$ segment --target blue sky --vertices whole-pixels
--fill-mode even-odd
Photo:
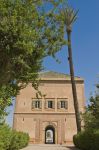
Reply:
[[[75,75],[83,77],[85,80],[85,93],[87,100],[91,92],[94,91],[95,86],[94,86],[97,81],[98,81],[99,69],[99,60],[98,62],[99,56],[99,21],[98,17],[99,13],[99,0],[87,0],[86,2],[84,1],[79,0],[73,1],[75,0],[69,0],[69,2],[72,6],[73,8],[78,9],[79,9],[78,18],[76,22],[75,22],[73,26],[72,37],[72,41],[73,59],[75,71]],[[50,58],[46,58],[44,62],[44,66],[46,67],[46,70],[52,70],[65,73],[69,73],[69,68],[67,59],[68,55],[67,51],[67,47],[64,47],[58,54],[57,52],[57,57],[61,60],[61,64],[56,63],[54,59],[49,57]]]
[[[95,83],[99,80],[98,76],[99,78],[99,0],[68,0],[70,5],[72,5],[73,8],[78,9],[79,9],[78,18],[74,25],[73,26],[72,37],[72,41],[73,59],[75,71],[75,75],[83,77],[85,81],[85,96],[87,101],[90,96],[90,93],[95,91]],[[57,57],[61,62],[59,65],[53,58],[49,57],[44,60],[44,64],[45,70],[50,70],[58,72],[62,72],[68,74],[69,74],[69,68],[67,59],[68,55],[67,51],[67,47],[64,47],[61,51],[57,53]],[[7,118],[7,122],[11,125],[12,123],[13,112],[14,106],[10,108],[10,114]]]

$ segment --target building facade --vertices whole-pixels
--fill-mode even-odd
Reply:
[[[42,94],[42,98],[37,98],[36,96],[36,92],[30,83],[26,88],[25,88],[21,90],[19,95],[17,96],[16,101],[14,116],[13,127],[15,129],[18,131],[22,131],[28,133],[29,133],[30,139],[31,142],[37,144],[37,143],[41,144],[45,143],[46,144],[68,144],[72,143],[73,135],[77,133],[76,124],[75,114],[73,100],[71,84],[70,77],[69,75],[53,72],[43,72],[45,73],[40,73],[40,81],[39,90],[40,90]],[[85,101],[84,92],[84,81],[83,79],[79,77],[75,77],[77,91],[77,95],[79,103],[79,107],[81,112],[84,112]]]

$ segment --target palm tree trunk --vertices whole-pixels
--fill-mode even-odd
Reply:
[[[77,97],[76,85],[74,77],[74,70],[72,57],[72,53],[71,40],[71,30],[67,30],[68,45],[68,54],[69,58],[68,56],[70,71],[71,80],[72,88],[73,98],[74,102],[74,106],[76,119],[77,128],[77,132],[80,132],[81,130],[81,122],[79,108]]]

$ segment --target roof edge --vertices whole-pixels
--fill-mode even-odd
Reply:
[[[59,80],[57,81],[62,80],[70,81],[71,79],[70,75],[63,73],[51,71],[48,71],[44,72],[40,72],[39,75],[39,79],[42,80]],[[81,77],[76,76],[74,77],[75,81],[83,81],[85,80]]]

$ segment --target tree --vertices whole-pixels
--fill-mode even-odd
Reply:
[[[16,88],[13,87],[9,85],[10,86],[4,86],[0,87],[0,123],[6,122],[5,121],[5,116],[9,115],[8,114],[7,109],[6,111],[7,107],[8,107],[12,105],[12,96],[16,96]]]
[[[88,106],[86,107],[86,111],[83,116],[84,117],[85,125],[85,129],[99,129],[99,93],[98,89],[99,91],[99,86],[96,86],[98,92],[95,93],[95,95],[90,97]]]
[[[67,32],[68,44],[68,58],[70,70],[71,81],[72,87],[73,96],[74,104],[75,113],[76,117],[77,131],[80,132],[81,130],[81,123],[80,114],[78,101],[77,96],[76,86],[74,74],[74,68],[72,54],[72,49],[71,38],[72,26],[76,19],[77,19],[77,15],[78,11],[77,12],[71,7],[67,5],[66,6],[65,8],[63,5],[61,12],[62,20],[65,26],[66,32]]]
[[[42,64],[43,60],[46,56],[50,55],[54,57],[55,52],[59,51],[64,43],[64,40],[63,27],[59,21],[57,21],[55,11],[53,6],[57,7],[58,3],[54,1],[50,2],[52,7],[48,10],[45,11],[44,7],[46,4],[46,0],[43,3],[43,0],[12,0],[1,0],[0,3],[0,92],[2,93],[4,89],[4,88],[9,89],[8,96],[7,96],[5,92],[5,98],[1,95],[0,94],[3,103],[4,100],[4,104],[8,99],[8,102],[12,95],[13,96],[17,95],[20,89],[25,87],[30,81],[36,90],[38,89],[38,81],[37,83],[38,72],[42,70],[43,68]],[[0,108],[1,110],[1,105]]]
[[[34,0],[26,1],[28,0],[18,0],[10,1],[12,0],[4,1],[6,0],[1,0],[0,5],[0,85],[10,83],[14,81],[17,81],[13,83],[15,84],[22,83],[26,83],[26,84],[31,81],[34,82],[37,77],[39,71],[42,70],[42,62],[45,56],[52,55],[54,56],[54,53],[59,50],[63,44],[63,36],[62,31],[61,24],[55,20],[55,15],[54,10],[51,10],[44,12],[42,0],[39,0],[34,2]]]

